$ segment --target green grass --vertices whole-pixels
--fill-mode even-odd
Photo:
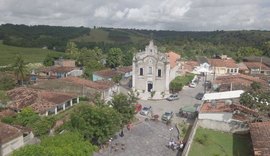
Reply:
[[[109,32],[102,29],[91,29],[90,33],[87,35],[82,36],[75,39],[73,39],[73,41],[82,42],[113,42],[108,39]]]
[[[189,156],[248,156],[252,155],[252,150],[251,152],[252,147],[250,138],[249,134],[245,135],[234,135],[229,133],[225,133],[208,129],[198,128],[189,153]],[[208,136],[205,138],[207,138],[204,142],[204,144],[201,144],[196,141],[196,138],[201,138],[201,136]]]
[[[1,40],[0,43],[0,66],[8,65],[14,63],[14,59],[17,54],[23,55],[22,56],[26,62],[33,63],[43,62],[44,59],[47,54],[51,52],[52,53],[60,53],[61,55],[61,52],[57,52],[50,50],[38,48],[27,48],[10,46],[2,44]]]

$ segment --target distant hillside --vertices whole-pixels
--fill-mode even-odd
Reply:
[[[105,54],[109,48],[118,47],[125,51],[133,47],[137,49],[143,49],[148,42],[152,38],[162,51],[174,50],[180,53],[187,58],[193,58],[199,55],[211,56],[217,54],[226,54],[230,56],[235,57],[237,51],[242,47],[250,47],[255,48],[263,52],[265,55],[270,56],[270,31],[259,31],[255,30],[249,31],[223,31],[201,32],[194,32],[190,31],[186,32],[174,31],[163,31],[149,30],[127,29],[103,28],[95,28],[93,29],[81,27],[67,27],[45,26],[30,26],[6,24],[0,26],[0,39],[2,39],[4,44],[16,46],[31,47],[41,47],[46,46],[50,49],[55,48],[59,51],[64,51],[67,41],[75,41],[79,48],[85,47],[90,48],[98,47],[102,49]]]
[[[3,45],[1,41],[0,43],[0,66],[7,65],[14,63],[14,59],[17,54],[18,54],[22,55],[25,61],[30,63],[43,62],[43,61],[45,57],[48,53],[52,53],[60,55],[64,54],[63,53],[45,49],[37,48],[26,48],[18,47]]]

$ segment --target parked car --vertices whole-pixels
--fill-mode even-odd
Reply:
[[[160,118],[164,121],[168,121],[171,120],[174,114],[172,113],[174,112],[165,112],[162,116],[162,118]]]
[[[202,100],[202,99],[204,95],[204,93],[199,93],[194,97],[198,100]]]
[[[143,107],[143,108],[140,112],[141,115],[147,116],[152,110],[151,106],[149,107]]]
[[[198,85],[195,83],[191,83],[190,82],[189,87],[194,88]]]
[[[165,99],[169,101],[177,100],[179,99],[179,98],[178,94],[171,94],[170,96]]]

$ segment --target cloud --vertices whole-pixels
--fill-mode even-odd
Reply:
[[[252,29],[270,29],[270,0],[236,0],[232,1],[210,0],[146,0],[142,1],[126,0],[105,0],[101,1],[95,0],[82,0],[78,1],[68,0],[59,0],[55,1],[51,0],[26,0],[22,1],[18,0],[0,0],[0,24],[6,23],[29,24],[34,25],[41,24],[52,25],[75,26],[85,26],[89,27],[98,26],[149,29],[183,30],[219,30]]]

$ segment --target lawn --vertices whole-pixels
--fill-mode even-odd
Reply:
[[[252,155],[252,153],[251,148],[252,150],[251,140],[249,134],[245,135],[234,135],[229,133],[225,133],[208,129],[198,128],[194,139],[189,153],[189,156],[248,156]]]
[[[32,63],[43,62],[44,59],[47,54],[51,52],[52,53],[57,53],[61,54],[61,52],[57,52],[50,50],[39,48],[27,48],[11,46],[6,45],[2,44],[2,41],[0,41],[0,66],[12,64],[14,61],[14,59],[17,54],[21,54],[25,60],[27,62]]]

